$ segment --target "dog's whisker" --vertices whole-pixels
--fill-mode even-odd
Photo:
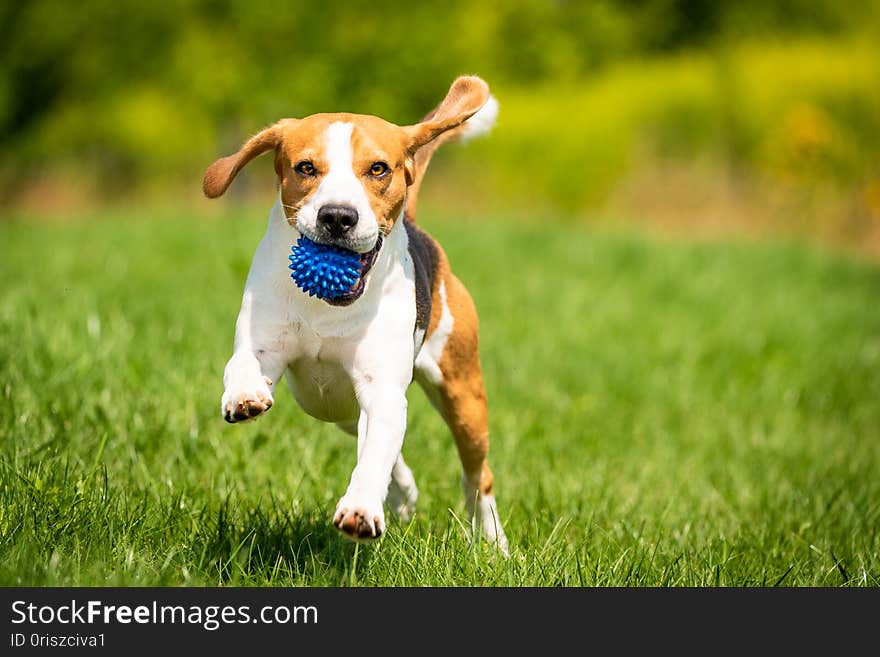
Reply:
[[[284,212],[285,218],[289,220],[295,219],[295,215],[299,212],[299,207],[286,204],[281,202],[282,207],[286,210],[290,210],[290,215],[286,212]]]

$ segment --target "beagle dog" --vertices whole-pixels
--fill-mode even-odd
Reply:
[[[225,368],[221,411],[230,424],[255,419],[273,407],[273,385],[283,373],[296,400],[307,413],[320,420],[334,423],[357,438],[357,462],[346,490],[336,507],[332,522],[345,535],[356,540],[376,539],[386,531],[384,503],[405,522],[411,517],[418,493],[412,473],[401,454],[407,419],[407,389],[415,379],[452,430],[463,468],[462,486],[471,521],[485,539],[507,554],[507,543],[493,495],[493,475],[487,462],[488,440],[487,404],[478,352],[478,317],[469,293],[452,271],[441,246],[415,223],[417,192],[434,150],[444,142],[465,139],[489,131],[499,108],[483,79],[465,75],[455,80],[444,100],[419,123],[401,127],[374,116],[345,113],[321,113],[298,119],[282,119],[247,140],[238,152],[214,162],[205,173],[202,190],[209,199],[221,196],[241,169],[256,156],[272,150],[280,194],[269,215],[268,228],[253,257],[235,329],[234,352]],[[320,244],[337,246],[359,254],[361,267],[357,281],[338,298],[323,300],[307,295],[291,281],[287,258],[300,235]]]

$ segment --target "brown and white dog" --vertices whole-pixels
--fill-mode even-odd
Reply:
[[[352,539],[373,539],[385,532],[384,502],[405,522],[413,512],[418,490],[401,454],[407,415],[406,391],[415,378],[453,432],[463,467],[462,483],[470,519],[488,541],[508,552],[493,493],[493,476],[487,462],[488,442],[487,406],[478,352],[478,319],[472,299],[463,284],[453,275],[441,246],[415,224],[417,191],[434,150],[444,142],[488,132],[499,108],[483,79],[467,76],[456,79],[444,100],[418,124],[401,127],[374,116],[342,113],[312,115],[301,119],[283,119],[249,139],[238,152],[213,163],[206,171],[202,188],[210,199],[222,195],[241,168],[263,152],[274,151],[274,167],[280,183],[279,198],[270,213],[266,234],[255,251],[235,329],[234,352],[225,369],[221,412],[228,422],[252,421],[273,406],[273,384],[285,371],[294,397],[307,413],[357,436],[357,464],[332,519],[335,526]],[[288,273],[288,255],[301,234],[319,244],[332,244],[361,254],[361,276],[348,292],[329,303],[307,295],[295,286]]]

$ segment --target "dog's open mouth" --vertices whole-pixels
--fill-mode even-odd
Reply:
[[[335,306],[345,306],[351,304],[361,296],[365,289],[367,277],[378,257],[383,242],[381,234],[377,239],[375,246],[369,251],[359,255],[361,267],[359,276],[349,289],[341,294],[332,298],[323,299],[329,304]]]

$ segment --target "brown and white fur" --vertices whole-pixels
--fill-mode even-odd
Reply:
[[[214,162],[205,173],[203,188],[208,198],[222,195],[240,169],[259,154],[273,150],[280,191],[250,269],[235,330],[234,352],[225,369],[221,412],[228,422],[250,421],[272,408],[274,383],[285,372],[294,397],[307,413],[357,435],[357,464],[333,517],[334,525],[352,539],[377,539],[385,530],[384,502],[405,521],[411,516],[417,496],[415,481],[401,454],[407,415],[406,391],[415,378],[452,430],[462,463],[465,500],[472,522],[487,540],[508,552],[493,493],[493,476],[487,462],[488,442],[487,404],[478,352],[478,317],[469,292],[453,274],[441,246],[415,224],[416,193],[433,152],[441,143],[486,132],[493,125],[498,106],[482,79],[466,75],[455,80],[444,100],[418,124],[400,127],[374,116],[340,113],[281,120],[248,140],[237,153]],[[307,296],[290,280],[287,256],[301,234],[318,243],[334,244],[362,254],[364,273],[347,297],[331,303]]]

